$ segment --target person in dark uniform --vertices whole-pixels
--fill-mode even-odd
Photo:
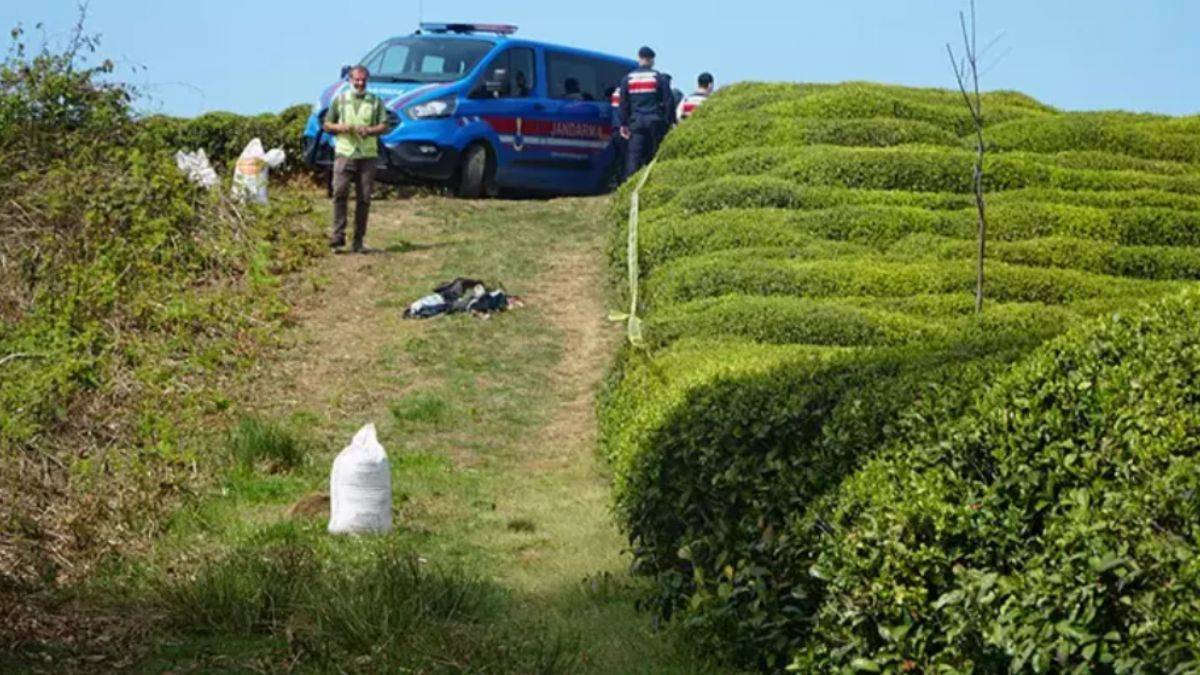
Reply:
[[[635,173],[653,158],[660,142],[667,131],[675,122],[675,104],[669,76],[654,70],[655,51],[645,46],[638,51],[639,67],[628,73],[621,82],[619,89],[619,105],[620,135],[628,141],[625,178]]]
[[[610,102],[610,129],[614,150],[614,167],[613,172],[617,181],[623,180],[625,176],[626,151],[628,142],[621,134],[620,103],[620,83],[607,89],[606,93]]]

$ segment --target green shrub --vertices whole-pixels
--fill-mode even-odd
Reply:
[[[703,125],[681,125],[671,132],[664,142],[659,157],[664,160],[676,158],[695,158],[722,154],[750,147],[774,148],[810,144],[884,147],[917,143],[953,147],[959,145],[959,139],[952,133],[926,122],[883,118],[861,119],[796,119],[777,116],[769,105],[762,116],[715,120]]]
[[[299,104],[290,107],[278,114],[266,113],[254,116],[246,116],[225,112],[208,112],[194,118],[177,118],[158,115],[146,118],[139,123],[138,142],[153,148],[173,153],[178,150],[193,151],[202,148],[218,171],[231,172],[234,164],[244,148],[253,138],[260,138],[266,149],[277,147],[284,149],[288,160],[278,172],[282,175],[308,170],[303,161],[303,132],[311,109],[311,105]]]
[[[1200,250],[1189,247],[1155,246],[1123,246],[1107,242],[1066,237],[1051,237],[1018,241],[1002,241],[989,244],[989,254],[993,259],[1016,265],[1073,269],[1121,277],[1167,280],[1176,279],[1200,279]],[[969,260],[974,256],[977,245],[973,242],[926,235],[913,235],[897,242],[888,252],[890,257],[909,260],[936,258],[951,260]]]
[[[786,105],[812,97],[819,97],[846,106],[847,117],[864,117],[893,116],[892,103],[952,108],[961,104],[961,96],[958,92],[944,89],[908,87],[867,82],[848,82],[839,84],[742,82],[720,89],[702,109],[705,120],[743,116],[748,111],[759,111],[764,107]],[[1053,109],[1019,92],[995,91],[982,94],[987,107],[1019,109],[1030,115],[1057,112]],[[864,107],[872,105],[877,106],[870,111]],[[941,109],[936,114],[946,114]]]
[[[946,339],[946,328],[901,314],[846,306],[836,301],[801,298],[731,295],[675,305],[653,314],[645,326],[645,333],[652,347],[657,348],[683,338],[710,339],[731,338],[778,344],[805,344],[839,346],[885,346]]]
[[[171,149],[151,141],[131,110],[132,91],[110,78],[111,62],[94,69],[82,61],[96,41],[77,34],[80,50],[56,55],[44,49],[31,58],[16,44],[0,66],[0,261],[0,369],[0,490],[6,497],[2,519],[21,528],[0,528],[0,544],[6,563],[0,571],[0,587],[41,589],[56,582],[57,570],[71,570],[71,579],[82,579],[97,560],[114,549],[138,545],[160,518],[210,470],[225,464],[226,458],[200,428],[218,424],[229,403],[221,378],[233,368],[258,356],[287,309],[277,276],[297,269],[323,249],[306,219],[308,201],[279,192],[269,208],[231,206],[221,191],[207,192],[191,183],[176,169]]]
[[[646,272],[672,259],[727,249],[812,246],[818,240],[852,241],[863,244],[876,245],[894,240],[911,232],[942,231],[939,225],[944,219],[927,210],[908,207],[846,206],[819,210],[755,209],[729,209],[709,212],[681,219],[669,219],[647,223],[641,234],[639,261]],[[841,248],[841,250],[867,252],[867,247]],[[895,232],[885,231],[890,226]]]
[[[734,176],[706,179],[697,177],[696,181],[665,195],[666,199],[654,199],[659,193],[650,190],[644,203],[647,210],[663,206],[665,201],[684,215],[730,208],[786,208],[807,209],[826,208],[848,204],[868,204],[918,207],[932,209],[965,208],[972,203],[967,195],[944,193],[923,193],[884,189],[874,190],[859,190],[833,185],[800,185],[792,181],[772,176]]]
[[[1084,113],[1059,115],[1051,118],[1015,120],[988,129],[987,141],[990,148],[999,152],[1021,150],[1045,153],[1084,150],[1092,150],[1157,160],[1179,161],[1193,163],[1200,162],[1200,149],[1192,142],[1164,129],[1174,129],[1195,134],[1195,129],[1180,128],[1187,121],[1177,120],[1173,125],[1164,127],[1166,118],[1152,118],[1134,121],[1126,116]]]
[[[735,293],[818,297],[851,296],[902,296],[935,293],[974,292],[975,266],[970,261],[901,263],[879,259],[795,261],[784,258],[766,258],[753,266],[740,263],[737,258],[727,259],[727,252],[678,260],[656,270],[645,282],[646,303],[649,307]],[[1124,279],[1070,270],[1034,268],[995,263],[989,266],[989,298],[1001,302],[1040,302],[1060,304],[1083,299],[1112,296],[1133,296],[1150,297],[1179,288],[1177,284]]]
[[[831,119],[894,118],[924,123],[960,137],[974,131],[973,121],[962,101],[937,90],[921,92],[868,85],[848,84],[797,99],[785,100],[763,106],[759,114],[776,115],[783,118],[793,117]],[[985,104],[985,123],[989,126],[1002,122],[1030,117],[1034,112],[1027,107],[996,103],[990,96]]]
[[[854,188],[932,192],[970,192],[974,154],[968,151],[944,148],[905,146],[893,148],[846,148],[831,146],[814,146],[797,150],[795,159],[772,173],[780,177],[805,184],[840,186]],[[1164,175],[1131,170],[1081,169],[1060,167],[1027,155],[999,154],[988,159],[985,168],[985,185],[988,190],[998,191],[1030,187],[1052,187],[1074,190],[1155,189],[1186,194],[1200,194],[1200,175]]]
[[[948,203],[959,209],[970,205],[962,196],[971,191],[972,153],[941,148],[914,146],[891,148],[851,148],[828,146],[812,146],[790,151],[779,148],[749,149],[697,159],[665,161],[658,165],[642,193],[641,204],[646,211],[672,203],[690,213],[735,207],[817,208],[838,203],[886,203],[938,208]],[[989,160],[986,171],[987,184],[1001,202],[1047,201],[1070,205],[1109,207],[1183,206],[1190,210],[1200,209],[1200,174],[1170,174],[1118,168],[1089,169],[1061,166],[1026,155],[999,155]],[[858,196],[851,193],[860,192],[900,191],[903,197]],[[628,190],[619,193],[617,203],[628,204]],[[1008,190],[1020,190],[1020,194],[1006,196]]]
[[[797,524],[797,540],[815,556],[815,575],[804,582],[819,601],[813,638],[797,645],[799,669],[835,670],[858,658],[891,670],[910,660],[920,670],[1056,671],[1187,672],[1200,660],[1200,616],[1195,610],[1200,574],[1196,566],[1196,523],[1200,521],[1196,443],[1200,414],[1194,395],[1200,350],[1194,329],[1200,310],[1197,296],[1192,292],[1137,315],[1097,321],[1043,349],[993,387],[968,414],[941,433],[942,441],[895,447],[852,478],[824,505]]]
[[[1099,393],[1082,361],[1125,368],[1107,346],[1080,345],[1071,359],[1029,355],[1041,344],[1091,316],[1123,324],[1143,300],[1175,292],[1200,273],[1200,174],[1193,158],[1200,120],[1125,114],[1063,114],[1009,91],[986,95],[989,256],[984,313],[974,310],[976,213],[970,184],[974,155],[965,137],[953,148],[942,134],[966,135],[971,125],[957,92],[853,83],[845,85],[737,85],[724,89],[670,137],[642,195],[640,246],[646,350],[625,349],[602,398],[602,442],[614,468],[616,511],[632,542],[636,570],[655,580],[648,606],[685,624],[702,648],[752,667],[779,670],[791,659],[799,672],[1140,671],[1158,662],[1187,673],[1196,624],[1184,612],[1200,593],[1180,563],[1168,576],[1153,577],[1155,555],[1189,561],[1194,552],[1162,542],[1194,542],[1181,514],[1194,519],[1193,466],[1144,463],[1127,474],[1158,490],[1106,489],[1125,449],[1145,438],[1191,433],[1180,398],[1148,409],[1160,372],[1181,393],[1194,355],[1159,351],[1148,377],[1133,369]],[[610,262],[623,273],[629,183],[614,204]],[[1045,398],[1007,385],[1025,370],[1060,373]],[[1171,540],[1147,524],[1151,494],[1170,495]],[[1127,400],[1138,412],[1103,423],[1100,411]],[[1092,522],[1105,522],[1098,549],[1087,542]],[[1117,520],[1123,503],[1131,516],[1128,527]],[[993,481],[1004,495],[989,507]],[[1068,448],[1093,449],[1093,460]],[[1143,349],[1131,332],[1125,346]]]
[[[604,421],[605,445],[613,462],[617,511],[633,542],[634,570],[657,577],[656,609],[667,615],[714,622],[696,634],[707,641],[725,631],[715,648],[742,661],[778,667],[790,632],[806,621],[801,614],[779,614],[775,608],[789,600],[745,587],[735,596],[721,594],[731,580],[766,576],[778,548],[787,546],[786,527],[792,513],[833,487],[869,455],[929,381],[961,381],[964,368],[990,353],[988,372],[1028,348],[1028,336],[1015,345],[984,341],[943,349],[922,346],[887,350],[854,350],[690,342],[677,343],[646,363],[629,367]],[[746,612],[750,621],[728,623],[716,615],[725,611]],[[711,591],[715,614],[699,605]]]
[[[969,314],[972,307],[964,307],[960,317],[915,316],[915,312],[876,306],[862,306],[846,302],[843,298],[823,299],[729,295],[670,306],[651,315],[644,327],[649,346],[656,349],[682,339],[743,340],[773,344],[801,344],[850,347],[951,344],[978,329],[992,334],[1053,335],[1080,316],[1068,308],[1032,303],[996,304],[982,317]]]
[[[1149,189],[1074,191],[1057,188],[1027,188],[1023,189],[1000,192],[989,195],[989,204],[1016,204],[1028,202],[1050,203],[1101,208],[1164,208],[1180,211],[1192,212],[1200,210],[1200,197]]]
[[[818,239],[850,241],[881,250],[914,234],[934,234],[968,241],[976,237],[977,215],[974,208],[938,211],[908,206],[885,206],[868,204],[806,210],[777,208],[735,208],[707,211],[690,217],[664,217],[651,213],[640,232],[642,270],[649,271],[671,259],[726,249],[811,246]],[[1155,248],[1200,245],[1200,214],[1161,209],[1108,209],[1033,202],[1017,203],[1002,201],[991,206],[988,212],[989,239],[1001,245],[995,251],[1010,252],[1022,249],[1015,243],[1030,239],[1060,237]],[[1123,266],[1115,261],[1085,266],[1066,264],[1060,266],[1124,275]],[[1172,278],[1172,273],[1131,273],[1126,276],[1150,278]],[[1001,253],[1001,261],[1020,262],[1020,255]],[[1166,252],[1174,261],[1189,257],[1190,253]],[[1115,257],[1144,257],[1147,252],[1139,250]],[[965,245],[950,243],[954,251],[966,251]],[[1148,269],[1138,263],[1129,269]],[[1166,263],[1173,269],[1179,262]],[[902,193],[891,196],[898,201]],[[1105,250],[1116,250],[1110,244]]]

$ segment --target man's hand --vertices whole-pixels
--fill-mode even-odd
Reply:
[[[631,138],[631,132],[628,126],[622,126],[619,131],[620,135],[623,139],[628,140]]]

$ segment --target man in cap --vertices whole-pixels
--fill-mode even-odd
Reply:
[[[675,105],[671,91],[670,77],[653,69],[656,54],[651,48],[643,46],[638,53],[639,66],[624,77],[619,88],[619,109],[620,135],[628,141],[625,174],[626,178],[636,172],[653,158],[661,140],[670,126],[675,123]]]

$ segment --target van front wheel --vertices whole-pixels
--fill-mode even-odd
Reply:
[[[492,166],[487,149],[482,145],[472,145],[464,152],[459,170],[458,180],[455,191],[458,197],[471,199],[495,195],[495,188],[493,183]]]

